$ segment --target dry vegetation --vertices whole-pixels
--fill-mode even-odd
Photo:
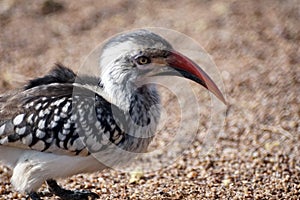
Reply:
[[[90,51],[98,44],[113,34],[133,28],[156,26],[169,28],[185,33],[200,43],[214,59],[222,75],[229,104],[226,123],[211,152],[205,155],[201,151],[201,141],[197,139],[189,146],[187,151],[172,165],[153,172],[143,174],[134,181],[130,181],[130,174],[110,170],[90,175],[79,175],[59,182],[67,188],[91,189],[100,194],[102,199],[299,199],[300,193],[300,50],[300,2],[296,0],[237,1],[229,0],[199,1],[195,0],[179,1],[110,1],[99,0],[75,1],[60,0],[52,1],[40,1],[2,0],[0,4],[0,91],[4,92],[20,85],[29,78],[42,75],[52,67],[53,63],[58,61],[76,70]],[[11,171],[4,167],[0,167],[0,199],[20,199],[25,197],[13,191],[9,181]],[[202,124],[202,132],[209,128],[206,122]],[[56,199],[53,197],[45,197],[45,199]]]

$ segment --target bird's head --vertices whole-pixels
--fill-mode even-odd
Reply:
[[[114,92],[117,93],[132,89],[137,83],[143,81],[146,77],[155,76],[181,76],[194,81],[200,84],[214,94],[220,100],[225,103],[225,100],[222,94],[216,85],[212,80],[197,64],[187,57],[175,50],[173,48],[164,38],[156,34],[146,30],[138,30],[132,32],[118,35],[109,40],[103,47],[100,59],[101,73],[102,73],[101,77],[104,85],[107,91],[113,92],[115,87],[119,89]]]

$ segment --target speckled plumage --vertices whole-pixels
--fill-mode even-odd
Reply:
[[[112,105],[106,100],[97,94],[85,89],[81,89],[81,96],[71,94],[76,86],[72,83],[75,79],[75,74],[65,67],[58,66],[43,78],[34,79],[26,86],[24,90],[14,96],[8,97],[8,104],[2,103],[2,112],[13,104],[18,105],[18,110],[10,116],[4,112],[6,118],[12,118],[7,120],[0,114],[2,121],[0,127],[0,144],[8,146],[16,146],[28,149],[61,154],[87,156],[92,152],[96,152],[106,148],[109,143],[113,143],[123,148],[121,143],[125,137],[132,137],[128,134],[130,124],[132,124],[131,119],[139,126],[147,126],[150,122],[150,116],[144,115],[152,105],[144,102],[139,102],[137,95],[144,92],[147,96],[147,92],[144,88],[140,88],[132,97],[134,103],[131,104],[130,110],[127,114],[114,105]],[[158,103],[157,97],[153,97],[153,103]],[[63,83],[62,77],[66,77],[65,83]],[[84,131],[84,135],[79,133]],[[72,73],[74,77],[70,77]],[[59,75],[59,79],[55,77]],[[118,119],[118,123],[114,122]],[[91,141],[90,137],[94,138]],[[96,146],[93,144],[100,144]]]

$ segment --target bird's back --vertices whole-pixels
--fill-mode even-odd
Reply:
[[[21,90],[11,92],[0,97],[0,144],[7,146],[15,146],[19,148],[32,149],[40,151],[62,151],[70,152],[67,148],[66,138],[73,138],[69,142],[70,146],[76,140],[75,125],[71,120],[72,110],[72,94],[73,88],[72,84],[74,81],[76,76],[72,71],[58,64],[50,73],[43,77],[32,80]]]

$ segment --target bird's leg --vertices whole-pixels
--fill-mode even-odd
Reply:
[[[100,196],[95,193],[88,191],[73,191],[64,189],[59,186],[55,180],[51,179],[50,179],[46,181],[46,182],[49,188],[50,193],[51,192],[62,199],[63,200],[93,200],[99,198],[99,197]]]
[[[41,200],[40,196],[35,192],[30,192],[28,195],[28,197],[32,200]]]

